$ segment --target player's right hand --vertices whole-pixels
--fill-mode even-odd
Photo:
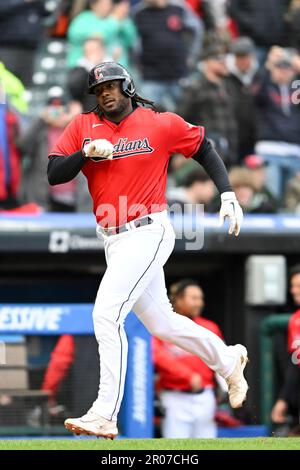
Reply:
[[[89,158],[98,157],[109,159],[113,159],[113,150],[114,148],[112,143],[105,139],[96,139],[84,145],[83,150],[85,157]]]

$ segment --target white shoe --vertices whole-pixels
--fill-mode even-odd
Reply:
[[[116,421],[111,421],[104,418],[90,410],[80,418],[70,418],[65,420],[64,424],[66,429],[78,435],[84,434],[85,435],[94,435],[98,437],[103,437],[113,439],[117,436],[118,432],[117,425]]]
[[[228,387],[229,401],[232,408],[240,408],[243,404],[246,399],[247,392],[249,388],[247,382],[244,377],[243,373],[245,368],[248,361],[248,357],[247,350],[243,345],[238,344],[230,347],[236,350],[237,356],[237,363],[233,371],[230,376],[225,379],[227,383]]]

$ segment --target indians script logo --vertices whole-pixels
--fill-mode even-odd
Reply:
[[[130,156],[137,154],[141,154],[152,153],[154,150],[150,145],[147,138],[129,141],[127,138],[120,138],[118,142],[114,146],[113,158],[120,158]]]
[[[128,140],[128,138],[120,138],[118,142],[114,146],[113,156],[113,160],[131,156],[145,154],[153,153],[154,149],[150,146],[148,138],[133,140]],[[89,159],[95,162],[107,161],[107,158],[98,157],[94,157]],[[82,147],[87,143],[91,142],[91,138],[85,138]]]

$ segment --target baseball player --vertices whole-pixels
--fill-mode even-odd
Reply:
[[[160,400],[164,410],[164,416],[162,420],[162,435],[166,438],[217,438],[217,426],[215,420],[215,416],[217,405],[214,389],[218,379],[210,368],[197,356],[192,354],[173,344],[161,340],[153,337],[153,360],[158,377],[157,387],[160,391]],[[202,311],[204,307],[204,295],[203,291],[197,282],[191,279],[183,279],[170,286],[170,298],[172,305],[176,312],[189,318],[197,324],[210,330],[222,339],[222,332],[216,323],[202,316]]]
[[[127,340],[124,328],[124,320],[132,309],[150,333],[165,341],[171,342],[199,357],[212,369],[227,380],[231,406],[235,408],[242,406],[246,396],[248,386],[243,374],[247,359],[247,350],[243,345],[226,346],[218,336],[187,318],[174,312],[167,296],[163,267],[172,252],[175,241],[175,234],[167,216],[165,196],[168,163],[171,155],[176,152],[199,162],[209,174],[221,194],[220,222],[228,217],[230,221],[229,233],[239,234],[243,216],[242,211],[229,183],[226,169],[221,159],[205,136],[204,128],[187,123],[179,116],[170,112],[160,113],[155,111],[154,104],[138,95],[132,78],[125,68],[116,63],[106,62],[94,67],[89,74],[89,93],[95,94],[98,104],[91,112],[80,114],[68,125],[49,155],[48,180],[51,185],[59,184],[72,180],[81,170],[86,176],[97,222],[97,234],[103,238],[107,267],[99,288],[93,312],[95,333],[99,346],[100,368],[100,382],[98,396],[89,411],[82,418],[66,419],[65,427],[74,433],[100,436],[113,439],[117,434],[117,420],[124,389],[127,355]]]

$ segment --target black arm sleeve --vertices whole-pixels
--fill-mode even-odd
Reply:
[[[70,181],[77,176],[77,175],[83,167],[86,161],[86,160],[83,156],[81,151],[78,151],[68,156],[61,156],[53,155],[49,157],[49,161],[47,171],[48,180],[50,185],[55,185],[65,183]]]
[[[199,163],[203,167],[214,183],[220,193],[231,191],[233,190],[229,182],[227,171],[223,161],[219,155],[213,147],[211,142],[205,137],[198,151],[192,158]]]

